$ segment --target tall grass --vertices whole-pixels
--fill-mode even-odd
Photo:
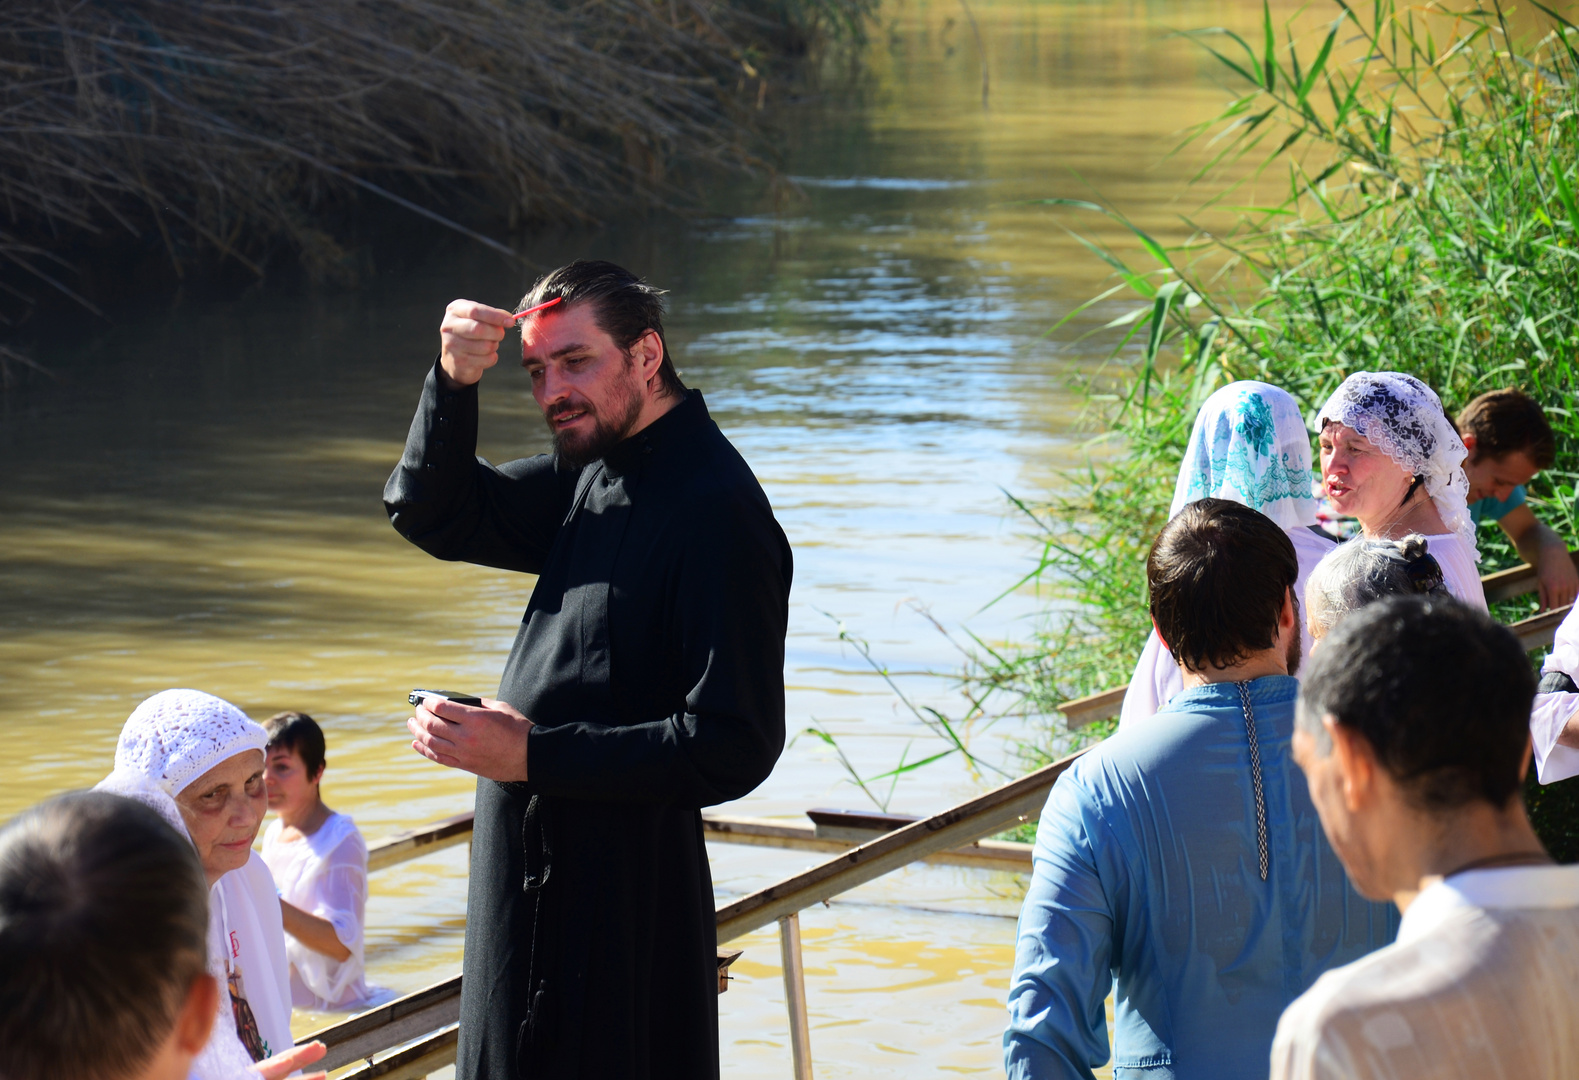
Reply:
[[[1197,229],[1186,244],[1167,248],[1131,226],[1137,256],[1091,246],[1116,272],[1115,295],[1132,297],[1133,309],[1108,325],[1119,338],[1109,379],[1092,387],[1092,404],[1108,454],[1057,497],[1021,506],[1044,552],[1028,582],[1049,598],[1049,615],[1031,642],[976,657],[966,681],[1014,693],[1052,738],[1056,702],[1126,682],[1148,629],[1143,555],[1162,523],[1194,416],[1205,396],[1231,380],[1253,378],[1283,386],[1312,414],[1342,379],[1355,370],[1399,369],[1434,386],[1451,413],[1488,388],[1518,385],[1542,402],[1558,434],[1558,466],[1537,478],[1529,493],[1537,514],[1572,542],[1579,418],[1572,405],[1579,370],[1579,32],[1563,15],[1539,4],[1517,24],[1500,4],[1453,15],[1440,3],[1406,7],[1384,0],[1362,9],[1338,0],[1314,35],[1264,19],[1259,42],[1219,29],[1192,34],[1241,88],[1228,108],[1185,140],[1209,162],[1188,181],[1203,190],[1202,205],[1222,209],[1252,189],[1220,179],[1229,163],[1254,163],[1258,186],[1281,176],[1275,198],[1240,210],[1230,230]],[[1517,559],[1494,525],[1481,530],[1482,572]],[[1061,211],[1123,216],[1095,203],[1052,199]]]
[[[108,248],[139,243],[155,246],[178,276],[224,261],[257,273],[282,248],[321,276],[346,264],[341,218],[357,198],[396,205],[508,251],[496,235],[523,221],[598,217],[617,204],[672,201],[676,161],[748,169],[760,165],[752,120],[784,62],[827,34],[857,34],[874,0],[230,0],[225,2],[6,0],[0,14],[0,326],[25,320],[40,293],[62,294],[96,309],[78,271]]]

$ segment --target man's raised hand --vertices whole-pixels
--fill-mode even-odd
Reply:
[[[474,301],[459,299],[449,303],[441,328],[441,370],[452,383],[463,386],[477,383],[485,371],[498,361],[498,345],[513,324],[511,312]]]
[[[511,705],[492,699],[483,699],[483,706],[471,706],[432,696],[425,698],[408,721],[414,750],[437,763],[499,782],[527,780],[527,738],[533,723]]]

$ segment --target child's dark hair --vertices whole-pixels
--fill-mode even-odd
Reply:
[[[144,804],[98,791],[62,795],[21,814],[0,832],[0,1076],[8,1080],[118,1080],[142,1071],[173,1027],[196,979],[207,971],[208,888],[194,845]]]
[[[323,732],[312,717],[302,712],[285,711],[271,717],[263,724],[268,734],[267,749],[271,751],[277,748],[295,751],[302,760],[310,779],[316,779],[323,769],[326,759],[326,746]]]

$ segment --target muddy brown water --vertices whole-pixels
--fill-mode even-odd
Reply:
[[[1259,4],[974,0],[991,86],[983,108],[980,52],[959,2],[890,4],[854,79],[831,63],[825,96],[774,111],[796,190],[773,195],[751,185],[716,195],[700,218],[647,217],[527,239],[541,265],[584,255],[625,261],[672,290],[671,338],[683,372],[757,471],[795,548],[797,564],[786,672],[790,732],[816,722],[837,733],[858,769],[874,774],[930,744],[836,630],[839,620],[896,671],[949,670],[957,658],[918,607],[952,631],[1013,638],[1036,605],[1028,596],[979,610],[1025,571],[1032,554],[999,489],[1036,494],[1082,458],[1070,375],[1093,368],[1103,350],[1042,332],[1102,286],[1103,271],[1060,224],[1111,237],[1098,221],[1027,204],[1028,199],[1101,193],[1160,235],[1179,236],[1183,166],[1158,164],[1178,132],[1228,100],[1208,59],[1169,30],[1221,23],[1251,26]],[[143,696],[173,685],[225,695],[258,717],[291,707],[315,714],[329,734],[328,802],[354,816],[369,839],[470,807],[472,782],[413,755],[403,735],[405,690],[418,685],[492,690],[532,583],[523,577],[429,560],[387,527],[379,492],[400,448],[445,303],[459,294],[509,304],[528,280],[487,253],[442,244],[433,258],[348,292],[261,288],[223,304],[159,306],[37,353],[57,379],[28,381],[0,404],[0,713],[8,740],[0,816],[105,775],[121,722]],[[1020,882],[1013,874],[913,867],[803,915],[814,1060],[820,1077],[996,1073]],[[466,851],[459,849],[377,873],[368,909],[370,979],[406,992],[456,972],[463,941]],[[789,1048],[775,936],[751,934],[719,1016],[726,1076],[789,1075]],[[764,786],[726,812],[795,818],[812,805],[864,806],[827,746],[799,737]],[[543,450],[547,441],[519,369],[500,369],[485,380],[482,452],[497,461]],[[812,854],[715,845],[712,864],[719,897],[737,896],[812,863]],[[889,801],[893,811],[928,813],[979,790],[985,780],[945,762],[905,778]],[[958,711],[946,683],[913,676],[903,682],[919,699]],[[997,762],[1013,732],[988,731],[976,746]],[[1114,303],[1095,311],[1086,326],[1124,310]],[[298,1031],[325,1019],[299,1013]]]

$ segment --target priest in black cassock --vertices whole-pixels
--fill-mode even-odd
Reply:
[[[612,263],[576,262],[541,279],[520,308],[559,301],[521,320],[523,365],[554,438],[554,453],[494,466],[476,457],[479,382],[513,323],[510,312],[469,301],[452,302],[441,327],[442,354],[426,382],[401,461],[385,487],[385,503],[397,531],[433,556],[539,575],[494,699],[477,708],[431,698],[408,722],[417,752],[479,776],[467,916],[457,1074],[459,1080],[707,1078],[719,1075],[715,907],[699,808],[742,797],[769,776],[784,743],[784,647],[792,566],[790,548],[752,471],[710,418],[700,393],[682,386],[663,340],[660,292]]]

